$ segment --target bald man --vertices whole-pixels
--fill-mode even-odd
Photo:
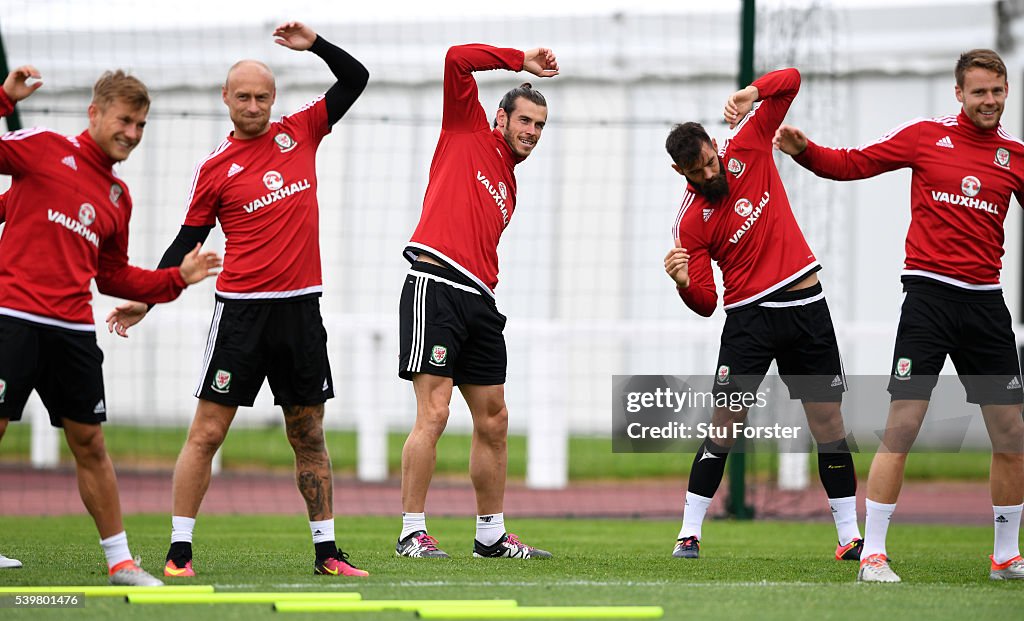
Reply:
[[[314,574],[367,577],[368,573],[353,566],[335,542],[332,500],[332,472],[323,432],[324,404],[334,393],[319,302],[322,289],[315,155],[319,144],[364,90],[369,74],[361,63],[299,22],[287,22],[272,32],[276,43],[296,51],[309,50],[325,61],[337,80],[326,92],[279,121],[269,121],[276,94],[274,74],[262,61],[242,60],[230,68],[221,93],[235,129],[198,165],[188,194],[188,211],[182,228],[159,264],[173,264],[219,221],[226,238],[224,266],[217,280],[215,309],[195,396],[199,399],[193,422],[174,471],[171,543],[165,566],[165,577],[194,577],[192,539],[197,514],[210,481],[212,459],[224,439],[239,406],[251,407],[265,379],[269,380],[276,404],[283,409],[286,434],[295,454],[297,484],[306,504],[315,552]],[[121,335],[147,312],[144,305],[126,304],[115,309],[107,323]]]

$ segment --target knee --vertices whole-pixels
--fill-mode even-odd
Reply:
[[[107,460],[107,455],[104,438],[99,424],[89,426],[85,429],[71,434],[66,432],[68,445],[77,463],[81,465],[95,464]]]
[[[417,410],[417,419],[415,424],[416,430],[431,437],[436,441],[442,434],[446,427],[450,411],[449,405],[439,402],[437,403],[429,403],[421,405]]]
[[[2,440],[9,422],[9,419],[4,418],[0,418],[0,440]]]
[[[508,420],[508,412],[503,403],[499,406],[496,406],[484,415],[476,417],[474,423],[474,431],[479,438],[493,445],[503,445],[507,442]]]
[[[206,424],[201,424],[197,421],[190,427],[187,443],[193,450],[206,457],[211,458],[223,443],[227,433],[227,429],[216,425]]]
[[[296,454],[320,454],[326,452],[326,444],[323,427],[322,416],[322,405],[319,410],[312,408],[304,408],[286,409],[286,430],[289,442]]]

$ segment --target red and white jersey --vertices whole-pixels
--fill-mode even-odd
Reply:
[[[795,160],[819,176],[840,180],[862,179],[904,167],[912,168],[911,201],[911,220],[906,241],[905,276],[921,276],[969,290],[999,290],[1004,238],[1004,222],[1013,193],[1020,203],[1024,186],[1024,144],[1000,127],[989,130],[978,129],[962,110],[959,115],[915,120],[896,128],[877,141],[854,149],[831,149],[811,143]]]
[[[715,261],[723,272],[724,308],[728,312],[762,301],[820,268],[796,221],[773,159],[772,140],[800,87],[800,73],[795,69],[784,69],[767,74],[752,83],[758,89],[760,99],[738,126],[735,135],[720,148],[719,156],[729,184],[728,196],[717,202],[709,202],[689,184],[671,232],[690,253],[689,268],[690,286],[678,291],[685,303],[696,312],[705,316],[711,316],[718,302],[710,261]]]
[[[441,133],[431,164],[421,217],[404,253],[410,261],[415,260],[420,251],[425,251],[458,270],[492,296],[498,281],[498,243],[514,212],[516,199],[515,165],[524,159],[514,153],[498,129],[493,129],[480,102],[473,71],[500,69],[522,71],[524,59],[523,51],[478,44],[450,47],[445,59],[443,120]]]
[[[101,293],[148,303],[168,302],[176,298],[186,286],[178,267],[149,271],[128,265],[128,232],[132,203],[126,184],[113,172],[114,161],[105,154],[86,131],[73,138],[42,128],[30,128],[4,134],[0,139],[0,173],[13,176],[0,219],[7,221],[0,237],[0,314],[46,325],[81,331],[95,331],[90,286],[94,277]],[[0,116],[9,114],[14,106],[0,88]]]
[[[322,95],[292,114],[270,124],[269,131],[255,138],[242,140],[229,135],[196,169],[188,199],[188,211],[184,226],[212,226],[219,220],[226,239],[223,268],[216,283],[216,295],[229,299],[268,299],[297,297],[322,292],[316,169],[315,162],[317,148],[330,130],[325,103]]]

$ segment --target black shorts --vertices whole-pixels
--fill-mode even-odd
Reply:
[[[1021,383],[1019,358],[1010,314],[1000,291],[969,291],[918,277],[905,279],[905,293],[893,354],[889,390],[892,400],[929,400],[947,356],[951,359],[965,389],[967,402],[980,405],[999,404],[1020,404],[1024,399]]]
[[[0,315],[0,419],[20,420],[25,404],[33,389],[37,391],[49,414],[51,425],[62,428],[62,417],[80,423],[97,424],[106,420],[105,396],[102,369],[103,355],[97,344],[94,331],[79,331],[47,326]]]
[[[773,360],[777,361],[779,374],[789,389],[791,398],[807,402],[841,402],[846,382],[831,317],[822,289],[820,284],[802,290],[781,292],[766,302],[729,313],[723,330],[714,393],[756,393]]]
[[[506,383],[507,355],[503,332],[507,318],[497,311],[493,298],[476,287],[456,271],[421,261],[415,261],[406,277],[400,303],[400,341],[399,376],[410,381],[417,372],[452,378],[454,384],[497,385]]]
[[[276,406],[305,406],[321,404],[334,396],[333,385],[327,351],[327,336],[320,313],[318,297],[255,302],[227,300],[218,297],[208,339],[199,386],[194,393],[196,397],[228,406],[252,406],[265,378],[269,380]]]

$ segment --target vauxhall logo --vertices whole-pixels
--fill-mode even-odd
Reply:
[[[509,221],[509,213],[506,206],[507,190],[503,182],[499,182],[499,187],[495,188],[487,177],[483,175],[481,171],[478,170],[476,178],[487,190],[492,197],[501,212],[503,220],[503,224],[507,225]]]
[[[282,174],[274,170],[270,170],[265,173],[262,178],[263,182],[270,192],[258,198],[243,206],[244,210],[250,214],[263,207],[268,206],[291,195],[310,189],[311,185],[307,179],[306,179],[286,185],[285,181]]]
[[[743,198],[739,199],[734,207],[735,211],[741,216],[747,216],[746,219],[739,229],[728,239],[730,243],[736,244],[755,223],[768,203],[770,198],[769,192],[765,191],[760,200],[759,204],[753,208],[749,200]]]
[[[99,236],[89,228],[95,219],[95,208],[87,203],[83,203],[80,207],[78,220],[74,219],[59,211],[52,209],[48,209],[48,221],[53,222],[81,236],[94,246],[99,247]]]
[[[974,176],[968,175],[961,180],[961,194],[932,190],[931,194],[934,201],[953,205],[959,205],[984,211],[999,216],[999,205],[976,198],[982,188],[981,180]]]

